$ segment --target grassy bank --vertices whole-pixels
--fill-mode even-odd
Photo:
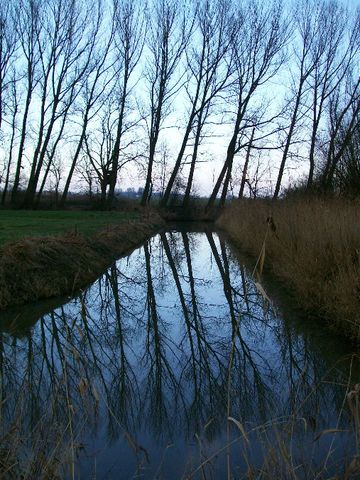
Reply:
[[[68,233],[79,233],[86,236],[94,235],[97,232],[112,226],[120,224],[125,221],[132,220],[139,218],[139,213],[131,211],[127,212],[117,211],[87,211],[75,210],[71,211],[61,210],[40,210],[36,211],[26,210],[0,210],[0,245],[10,242],[14,242],[29,236],[35,237],[36,236],[61,235]]]
[[[0,309],[37,300],[71,293],[85,286],[96,279],[108,265],[118,257],[138,245],[155,232],[163,223],[162,218],[153,212],[140,216],[136,219],[127,219],[116,214],[97,212],[92,218],[90,212],[76,212],[76,222],[70,212],[58,212],[51,220],[64,216],[65,220],[62,224],[63,231],[69,230],[64,235],[28,236],[30,228],[23,229],[24,238],[15,242],[3,244],[0,248]],[[45,228],[37,230],[39,235],[43,235],[51,221],[44,221]],[[89,234],[106,225],[105,229],[95,234]],[[82,223],[78,214],[84,215]],[[14,232],[20,233],[19,229],[14,228]],[[82,224],[83,228],[74,226]],[[88,233],[85,236],[80,231]]]
[[[360,333],[360,202],[336,199],[324,200],[313,198],[296,198],[271,202],[263,200],[249,200],[235,201],[228,206],[218,220],[217,225],[228,232],[232,238],[242,248],[260,259],[258,269],[264,264],[265,268],[270,268],[292,294],[294,301],[303,309],[316,316],[325,320],[331,328],[353,340],[358,340]]]

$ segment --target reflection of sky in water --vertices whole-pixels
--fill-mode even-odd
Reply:
[[[138,464],[144,465],[139,473],[153,477],[165,453],[162,471],[165,478],[178,478],[187,470],[193,470],[199,465],[199,440],[209,454],[226,445],[226,411],[229,361],[233,332],[235,345],[230,393],[230,415],[241,421],[247,430],[273,419],[291,414],[300,419],[294,432],[308,455],[313,448],[315,457],[329,445],[327,439],[314,443],[310,426],[316,429],[336,426],[337,415],[343,399],[343,389],[334,383],[346,383],[347,365],[340,365],[328,372],[336,358],[336,351],[331,360],[320,354],[314,342],[305,334],[298,334],[290,323],[279,318],[259,294],[247,270],[234,259],[226,245],[216,234],[170,232],[153,238],[145,245],[119,261],[79,297],[45,316],[34,326],[31,338],[14,341],[6,337],[5,356],[7,369],[15,368],[20,373],[5,381],[4,390],[19,388],[21,373],[31,370],[31,381],[36,387],[40,413],[51,400],[55,384],[63,379],[63,366],[66,361],[70,395],[81,427],[77,441],[85,446],[79,453],[80,478],[89,478],[96,466],[97,478],[130,478]],[[253,433],[251,455],[256,462],[260,457],[260,444]],[[239,445],[233,447],[233,466],[241,465]],[[232,425],[230,439],[240,434]],[[222,456],[215,467],[221,469],[225,462]],[[82,381],[85,391],[79,396],[79,386]],[[342,446],[342,437],[338,434],[337,443]],[[304,424],[309,426],[304,436]]]

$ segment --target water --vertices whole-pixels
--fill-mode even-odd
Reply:
[[[340,472],[354,453],[355,439],[346,397],[358,377],[357,359],[348,347],[310,322],[268,301],[247,268],[221,236],[211,230],[200,232],[180,231],[175,229],[155,236],[128,257],[119,260],[89,288],[44,314],[29,307],[2,315],[1,353],[2,435],[4,445],[15,452],[17,475],[25,474],[25,478],[41,478],[41,474],[58,469],[63,477],[87,479],[138,478],[226,478],[227,458],[234,478],[243,478],[250,465],[255,470],[265,464],[274,475],[287,475],[292,467],[300,479],[323,468],[325,478]]]

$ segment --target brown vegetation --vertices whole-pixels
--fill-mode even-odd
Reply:
[[[360,202],[340,199],[296,198],[289,198],[272,202],[263,200],[235,201],[226,208],[216,224],[227,232],[244,249],[253,254],[261,257],[260,266],[264,260],[265,269],[268,266],[293,294],[294,300],[300,307],[319,317],[323,317],[336,331],[354,340],[359,340],[360,328]]]
[[[0,248],[0,310],[12,305],[17,305],[36,300],[71,293],[85,286],[97,278],[102,271],[116,258],[138,245],[163,225],[163,221],[157,214],[149,213],[136,220],[130,220],[109,228],[89,238],[76,233],[71,233],[59,236],[52,236],[37,238],[33,237],[27,238],[13,244],[7,244]]]

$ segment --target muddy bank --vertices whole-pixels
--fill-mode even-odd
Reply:
[[[140,244],[164,225],[164,220],[154,212],[143,216],[138,220],[132,220],[98,233],[90,238],[74,233],[61,236],[29,238],[0,248],[0,309],[4,309],[10,306],[23,304],[27,302],[73,293],[96,279],[109,264],[117,258]]]

